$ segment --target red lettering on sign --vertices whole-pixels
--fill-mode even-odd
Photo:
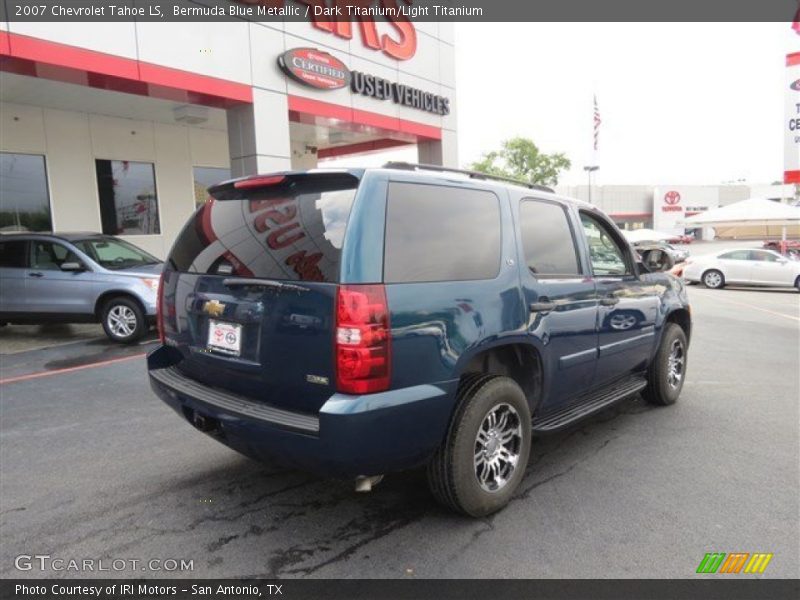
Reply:
[[[417,37],[414,25],[405,15],[387,16],[387,23],[395,29],[398,37],[385,34],[379,35],[375,22],[371,16],[358,17],[362,43],[365,47],[382,51],[387,55],[398,60],[408,60],[415,55],[417,48]],[[353,38],[352,21],[334,21],[330,16],[314,16],[314,8],[341,8],[343,14],[347,14],[346,5],[368,7],[373,4],[375,0],[293,0],[300,4],[307,5],[315,28],[348,40]],[[234,0],[244,4],[262,4],[267,7],[282,8],[286,0]],[[413,4],[413,0],[379,0],[383,8],[397,8],[399,3]]]

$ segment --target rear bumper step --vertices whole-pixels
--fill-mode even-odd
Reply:
[[[280,409],[270,405],[253,401],[239,395],[226,391],[206,386],[184,375],[175,366],[150,370],[150,377],[162,386],[220,410],[277,426],[291,429],[315,435],[319,434],[319,420],[316,416]]]

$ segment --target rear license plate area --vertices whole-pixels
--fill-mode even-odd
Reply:
[[[210,319],[208,323],[208,328],[207,349],[210,351],[237,357],[241,356],[242,340],[242,324],[232,323]]]

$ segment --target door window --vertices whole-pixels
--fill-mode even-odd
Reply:
[[[608,226],[589,214],[581,212],[581,220],[589,247],[591,263],[594,275],[606,276],[611,275],[625,275],[631,273],[625,254],[621,246],[610,233]]]
[[[529,270],[534,276],[558,275],[573,276],[580,274],[580,268],[573,234],[564,208],[560,205],[552,202],[526,199],[520,203],[520,226],[526,263]]]
[[[719,257],[720,259],[729,260],[752,260],[751,251],[747,250],[738,250],[730,252],[724,254]]]
[[[21,240],[8,241],[0,242],[0,267],[5,268],[25,268],[26,264],[26,241]]]
[[[32,269],[43,270],[60,270],[63,263],[68,262],[80,262],[79,258],[72,252],[64,246],[60,244],[44,241],[33,240],[31,243],[31,256],[30,263]]]
[[[770,252],[762,251],[755,250],[750,252],[751,255],[750,260],[765,262],[779,262],[779,257],[774,254]]]

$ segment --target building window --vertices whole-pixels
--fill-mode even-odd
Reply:
[[[206,167],[196,167],[193,168],[194,189],[195,203],[197,207],[205,203],[208,198],[208,188],[213,185],[231,178],[231,173],[229,168]]]
[[[154,168],[153,163],[97,159],[96,164],[97,180],[103,233],[111,235],[137,235],[160,234],[160,227]]]
[[[0,230],[43,231],[52,230],[52,224],[45,161],[45,157],[41,155],[21,154],[0,152]]]

